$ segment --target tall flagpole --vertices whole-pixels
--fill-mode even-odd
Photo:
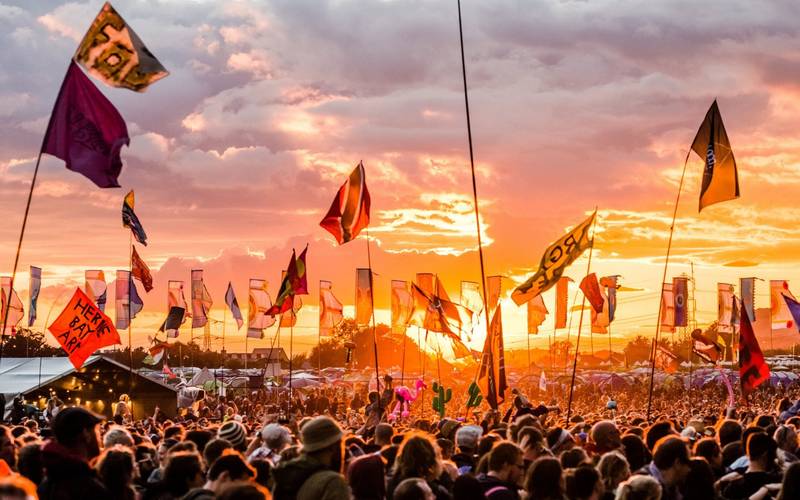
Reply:
[[[659,288],[661,292],[659,299],[659,305],[654,342],[651,354],[651,368],[646,418],[649,423],[651,414],[656,354],[661,326],[661,319],[663,304],[663,286],[666,280],[667,273],[677,214],[681,193],[690,154],[692,150],[690,148],[687,152],[679,184],[678,191],[675,202],[666,253],[662,277]]]
[[[383,410],[382,406],[380,384],[379,366],[378,351],[377,338],[375,317],[376,313],[374,305],[374,291],[373,274],[371,260],[371,254],[369,240],[369,233],[368,228],[365,228],[365,232],[367,247],[367,252],[369,275],[370,298],[372,313],[371,317],[373,338],[374,357],[375,363],[376,385],[376,390],[378,393],[378,410],[380,414]]]
[[[129,387],[128,396],[132,397],[133,381],[133,368],[132,339],[132,295],[131,290],[135,285],[133,282],[132,268],[133,264],[133,232],[129,231],[129,257],[128,296],[128,336],[129,358]],[[131,403],[131,413],[133,417],[133,406]]]
[[[479,256],[481,276],[482,294],[487,335],[489,334],[490,324],[490,313],[488,309],[488,299],[486,285],[485,267],[482,243],[478,198],[474,159],[474,155],[469,106],[468,89],[466,72],[464,42],[463,37],[463,30],[460,0],[457,0],[460,49],[466,118],[471,174],[474,208],[477,233],[478,250]],[[475,379],[477,380],[480,368],[480,364],[476,370]]]
[[[584,293],[582,301],[580,313],[578,329],[576,339],[576,343],[570,387],[565,425],[569,424],[571,414],[574,389],[580,340],[585,307],[586,297]],[[596,206],[594,217],[592,231],[592,238],[588,258],[586,276],[590,273],[593,252],[595,231],[597,219],[597,208]]]

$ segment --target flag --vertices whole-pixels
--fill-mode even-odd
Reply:
[[[142,283],[147,294],[153,289],[153,279],[150,271],[148,267],[136,250],[135,246],[133,246],[131,259],[132,265],[132,273],[133,277],[139,279]]]
[[[162,373],[166,375],[168,379],[173,380],[177,378],[177,376],[169,367],[166,361],[166,359],[163,365],[162,372]]]
[[[356,312],[355,317],[357,325],[368,325],[373,314],[372,295],[372,280],[370,274],[370,269],[366,268],[358,268],[356,271],[356,295],[355,308]]]
[[[435,286],[436,276],[432,273],[416,273],[416,283],[423,292],[428,295],[434,295],[436,291],[436,284]]]
[[[718,283],[718,331],[722,332],[731,333],[733,332],[733,310],[734,304],[733,285],[724,283]]]
[[[502,307],[498,307],[495,311],[488,330],[481,358],[477,379],[478,384],[490,407],[496,410],[505,398],[505,392],[507,388],[505,372],[504,352],[502,322]]]
[[[184,315],[181,319],[181,325],[186,318],[192,316],[188,311],[188,305],[184,293],[184,281],[170,280],[168,283],[168,307],[170,311],[174,307],[178,307],[182,309]]]
[[[136,241],[145,246],[147,245],[147,237],[143,228],[137,216],[134,211],[135,199],[134,192],[132,189],[124,198],[122,208],[122,218],[123,226],[130,229]]]
[[[89,297],[97,306],[103,313],[107,299],[107,286],[105,281],[104,272],[101,270],[87,270],[85,273],[85,292]]]
[[[749,278],[740,278],[740,292],[742,304],[747,313],[751,323],[755,321],[755,282],[756,278],[751,277]]]
[[[740,378],[743,393],[748,393],[764,382],[769,380],[770,372],[756,338],[747,314],[742,310],[740,317],[739,354],[739,366]]]
[[[675,277],[673,280],[673,286],[672,286],[674,298],[675,320],[675,327],[686,327],[688,324],[688,278],[684,277]]]
[[[676,372],[680,365],[680,358],[675,354],[664,347],[659,345],[656,350],[655,357],[656,355],[656,367],[666,372],[671,373]]]
[[[72,61],[64,79],[49,122],[43,143],[42,153],[50,154],[64,161],[68,169],[80,173],[102,188],[120,187],[118,180],[122,167],[120,152],[122,146],[130,144],[125,122],[121,115],[76,65]]]
[[[502,295],[502,288],[503,276],[495,275],[497,276],[490,276],[486,278],[488,295],[487,298],[489,310],[491,313],[498,305]]]
[[[542,370],[540,375],[538,387],[541,392],[543,392],[547,390],[547,382],[544,370]]]
[[[350,175],[348,179],[340,188],[325,218],[320,222],[320,226],[332,234],[340,245],[348,242],[356,238],[362,229],[366,228],[369,223],[370,197],[365,180],[365,169],[361,161]]]
[[[76,369],[80,369],[87,358],[100,348],[121,343],[119,334],[109,317],[102,313],[85,293],[77,288],[72,298],[65,308],[48,329],[68,355],[71,362]]]
[[[229,284],[225,296],[225,301],[233,316],[236,321],[237,325],[239,329],[243,326],[243,319],[241,311],[232,286],[232,284],[229,280]]]
[[[407,281],[399,280],[391,280],[391,322],[392,332],[396,334],[405,334],[408,325],[411,319],[414,309],[413,297],[409,290]]]
[[[179,330],[185,318],[185,313],[186,311],[184,307],[176,306],[170,306],[167,317],[158,330],[161,332],[165,332],[168,338],[177,338],[179,334]]]
[[[282,313],[281,312],[279,326],[289,328],[294,327],[297,323],[297,314],[302,306],[302,301],[300,297],[296,296],[292,296],[293,300],[293,305],[288,309]],[[284,275],[287,271],[283,271]]]
[[[152,344],[149,349],[147,359],[143,361],[143,362],[152,366],[157,364],[163,359],[164,355],[168,350],[170,346],[165,342],[161,342],[157,340],[153,340]]]
[[[426,273],[419,273],[416,280],[422,285],[412,284],[412,293],[414,304],[414,311],[411,319],[411,323],[431,331],[444,333],[460,340],[459,333],[462,327],[462,316],[468,316],[468,311],[464,307],[451,301],[440,281],[433,275]],[[423,287],[432,288],[433,292],[427,292]],[[428,276],[434,278],[432,283],[428,280]]]
[[[41,284],[41,268],[32,266],[30,268],[29,304],[29,308],[28,327],[33,326],[37,316],[37,305]]]
[[[461,305],[472,312],[472,315],[479,316],[483,311],[484,306],[479,283],[470,281],[461,281],[460,301]]]
[[[582,280],[579,286],[582,291],[596,313],[602,311],[604,302],[604,298],[601,293],[598,280],[595,273],[590,273]]]
[[[557,283],[566,268],[588,248],[592,245],[593,240],[589,238],[589,230],[595,219],[596,212],[549,246],[542,256],[538,271],[521,285],[516,288],[512,294],[512,298],[517,305],[521,305],[537,295],[544,292]]]
[[[790,313],[793,319],[795,327],[800,331],[800,302],[796,301],[795,299],[785,295],[782,296]]]
[[[143,303],[138,294],[135,284],[132,279],[130,271],[124,270],[118,270],[116,273],[116,289],[115,302],[116,320],[115,325],[117,329],[124,329],[129,327],[131,321],[140,312],[143,307]]]
[[[716,364],[722,355],[722,349],[719,344],[702,333],[701,329],[696,329],[691,333],[692,345],[692,351],[699,357],[706,362]]]
[[[562,277],[557,281],[556,288],[556,310],[555,329],[561,329],[566,328],[567,324],[568,289],[569,283],[571,279],[567,277]]]
[[[213,305],[213,301],[207,289],[204,284],[202,270],[191,270],[191,290],[192,312],[192,328],[199,328],[205,326],[208,321],[207,315]]]
[[[772,329],[793,328],[793,319],[791,314],[787,307],[783,297],[787,296],[795,300],[795,298],[789,289],[789,285],[788,281],[782,280],[770,280],[770,296]]]
[[[5,330],[2,335],[12,335],[16,334],[16,328],[19,323],[24,317],[24,310],[22,302],[16,292],[12,287],[11,277],[2,277],[0,280],[0,328],[5,324]]]
[[[738,174],[735,160],[716,100],[715,100],[708,111],[693,141],[691,148],[705,162],[699,202],[699,210],[715,203],[738,198],[740,194],[739,189]]]
[[[343,319],[343,307],[340,301],[334,295],[332,291],[332,283],[329,281],[320,281],[319,314],[320,312],[319,325],[320,336],[328,336],[332,334],[333,328],[340,324]]]
[[[538,334],[538,330],[539,328],[546,318],[548,311],[541,295],[539,295],[527,302],[527,318],[528,334]]]
[[[280,315],[294,307],[294,295],[303,295],[308,293],[305,262],[307,249],[307,246],[297,259],[294,249],[286,270],[283,274],[279,291],[275,302],[265,314],[271,316]]]
[[[605,288],[608,320],[609,324],[614,320],[617,306],[616,292],[619,286],[618,281],[619,275],[613,275],[600,278],[600,285]]]
[[[84,67],[94,77],[110,86],[142,92],[152,83],[170,74],[148,49],[137,35],[107,1],[101,9],[78,47],[73,59]]]
[[[674,295],[672,287],[672,283],[664,283],[662,288],[661,311],[660,325],[662,331],[671,333],[675,331],[675,318]]]
[[[267,290],[267,281],[260,279],[250,279],[249,284],[248,328],[247,336],[251,338],[263,339],[263,330],[273,325],[276,321],[274,317],[266,314],[272,306],[272,302]]]
[[[591,316],[591,332],[593,333],[608,334],[608,327],[610,323],[609,316],[609,303],[605,288],[605,287],[598,283],[598,292],[602,301],[602,307],[598,312],[593,306],[590,310]]]

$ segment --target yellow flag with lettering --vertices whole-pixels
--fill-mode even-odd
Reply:
[[[517,305],[521,305],[547,290],[557,283],[566,268],[573,262],[587,249],[592,245],[592,240],[589,235],[589,230],[595,219],[596,211],[591,216],[549,246],[542,256],[539,268],[535,274],[514,290],[511,297]]]

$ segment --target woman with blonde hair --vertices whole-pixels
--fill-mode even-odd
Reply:
[[[612,499],[615,497],[619,484],[629,478],[631,473],[629,465],[625,457],[619,452],[613,451],[604,454],[598,463],[597,468],[600,473],[605,491],[603,498],[608,498]]]
[[[616,500],[661,500],[662,489],[657,480],[650,476],[639,475],[635,475],[620,484],[617,491]]]
[[[392,500],[394,491],[403,480],[411,478],[421,478],[428,483],[437,500],[449,500],[451,496],[448,490],[441,481],[449,479],[443,472],[443,466],[440,451],[437,445],[430,436],[420,433],[408,433],[401,443],[387,487],[387,499]]]

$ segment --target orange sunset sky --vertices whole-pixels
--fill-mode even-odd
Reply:
[[[114,269],[127,269],[129,232],[121,226],[120,209],[126,191],[136,190],[136,211],[148,234],[149,245],[138,250],[155,274],[155,289],[143,297],[146,307],[133,323],[134,344],[144,345],[166,315],[166,282],[175,278],[189,282],[191,268],[202,268],[214,302],[212,317],[222,319],[227,280],[232,280],[243,309],[247,306],[247,278],[267,278],[274,296],[292,249],[308,245],[309,290],[295,332],[295,350],[308,350],[316,341],[318,280],[327,279],[351,316],[356,267],[366,267],[365,238],[340,247],[318,224],[347,174],[363,159],[372,200],[373,263],[379,321],[388,322],[389,280],[412,279],[417,272],[437,272],[453,298],[459,297],[459,280],[480,280],[469,169],[455,1],[148,1],[118,0],[113,5],[172,74],[140,94],[95,83],[127,120],[132,144],[123,150],[122,189],[100,189],[50,156],[43,159],[15,286],[27,307],[28,265],[44,268],[37,329],[41,329],[52,306],[54,319],[89,268],[104,269],[110,282]],[[702,326],[716,319],[716,282],[738,283],[740,277],[789,280],[800,291],[800,139],[800,3],[705,1],[701,14],[692,1],[464,1],[464,33],[487,273],[507,276],[508,291],[535,269],[546,246],[598,206],[599,216],[592,270],[600,274],[620,274],[626,290],[618,295],[617,320],[611,325],[616,349],[626,336],[654,333],[664,252],[683,158],[712,100],[717,98],[739,167],[741,198],[697,211],[702,160],[692,155],[678,214],[669,278],[695,268],[698,322]],[[0,270],[10,273],[34,162],[58,88],[73,52],[103,2],[3,1],[0,11]],[[506,348],[526,346],[524,311],[504,299]],[[244,328],[238,333],[228,314],[226,345],[230,352],[244,349]],[[769,307],[767,282],[757,282],[756,307]],[[585,255],[565,273],[578,282],[586,272]],[[263,341],[249,342],[250,347],[269,345],[274,326]],[[546,346],[546,336],[531,338],[534,346]],[[607,338],[594,336],[595,347],[607,345]],[[477,334],[470,347],[480,348],[483,336]],[[113,311],[113,286],[109,283],[109,309]],[[553,312],[553,290],[544,297]],[[542,330],[552,332],[552,315]]]

